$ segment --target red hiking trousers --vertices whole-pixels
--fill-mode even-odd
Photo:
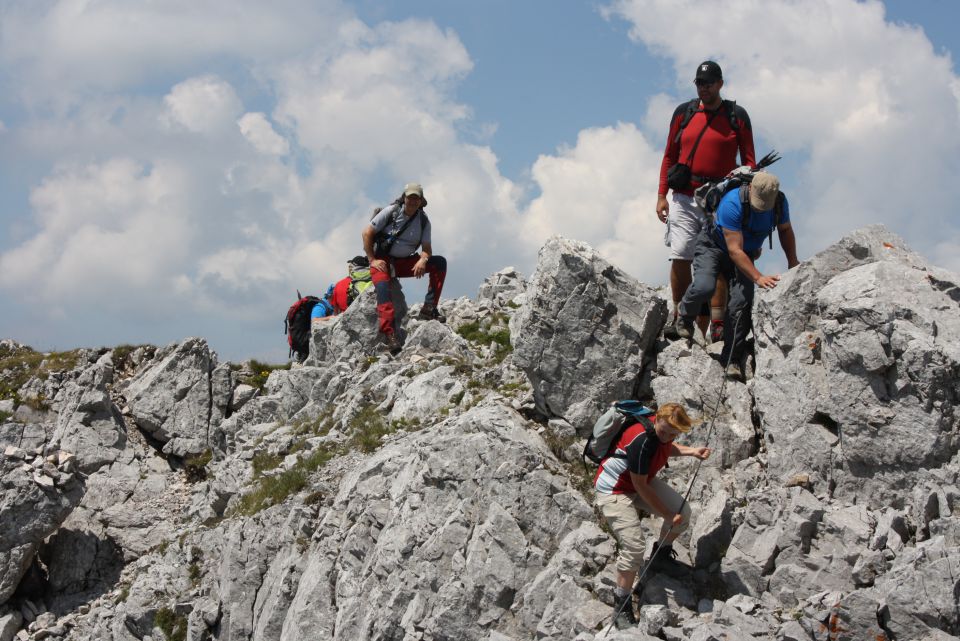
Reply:
[[[391,335],[394,331],[394,320],[395,312],[391,297],[389,285],[390,275],[377,269],[371,268],[371,275],[377,298],[377,308],[380,332]],[[429,279],[428,290],[423,304],[437,306],[445,278],[447,265],[444,256],[431,256],[428,260],[426,266],[426,273]],[[415,254],[408,257],[401,258],[378,256],[394,268],[394,273],[397,278],[405,278],[414,276],[413,268],[420,258],[420,254]]]

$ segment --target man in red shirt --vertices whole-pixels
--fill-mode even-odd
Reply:
[[[644,548],[640,511],[663,517],[660,538],[663,542],[657,558],[667,560],[673,554],[672,543],[690,525],[691,509],[682,496],[665,482],[654,477],[671,456],[692,456],[703,460],[709,457],[711,451],[705,447],[690,447],[673,443],[678,435],[691,429],[693,423],[681,405],[675,403],[661,405],[652,424],[646,417],[639,417],[638,422],[627,427],[600,466],[595,479],[596,503],[620,544],[617,560],[617,582],[615,607],[620,611],[616,621],[618,629],[636,625],[631,592],[636,575],[643,561]]]
[[[723,82],[721,67],[714,61],[705,61],[699,65],[695,77],[698,99],[678,105],[672,117],[661,167],[656,214],[667,227],[664,243],[671,248],[670,284],[673,302],[673,317],[664,333],[669,338],[677,338],[676,327],[677,307],[692,279],[691,268],[697,234],[708,223],[706,215],[693,198],[694,190],[705,182],[721,179],[737,166],[737,152],[740,156],[740,164],[755,167],[754,141],[749,116],[743,108],[719,97]],[[711,333],[722,337],[722,321],[726,298],[726,284],[718,282],[717,289],[711,303],[711,317],[715,324]],[[706,317],[697,319],[701,329],[706,331]],[[679,165],[686,165],[690,171],[681,171]],[[672,197],[668,203],[667,193],[672,190]],[[683,181],[684,174],[690,177]]]

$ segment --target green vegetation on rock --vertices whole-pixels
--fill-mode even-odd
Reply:
[[[321,468],[335,456],[338,452],[334,446],[322,445],[312,451],[309,455],[299,458],[296,464],[290,469],[271,476],[261,476],[258,480],[255,489],[242,497],[236,506],[235,513],[247,516],[252,515],[268,507],[281,503],[290,496],[304,489],[307,485],[310,475]]]
[[[198,455],[187,459],[184,463],[184,469],[187,481],[191,483],[196,483],[207,479],[208,474],[207,465],[212,461],[212,453],[209,449]]]
[[[456,330],[459,335],[471,343],[484,346],[495,344],[494,362],[500,362],[513,350],[510,341],[510,332],[506,324],[506,316],[499,314],[494,314],[491,318],[483,322],[479,321],[473,321],[462,325]]]
[[[241,378],[240,382],[256,388],[262,391],[271,372],[277,370],[290,370],[290,363],[278,365],[273,365],[265,363],[253,359],[249,361],[249,366],[252,372],[251,376]]]
[[[164,607],[159,609],[154,616],[154,625],[163,632],[167,641],[184,641],[186,637],[187,627],[187,620],[185,616],[177,614],[169,608]]]
[[[79,361],[81,350],[62,352],[41,353],[27,347],[16,351],[5,348],[0,354],[0,400],[13,399],[16,405],[25,404],[34,409],[42,411],[49,409],[44,397],[21,398],[19,391],[30,379],[35,377],[45,381],[52,373],[73,370]]]

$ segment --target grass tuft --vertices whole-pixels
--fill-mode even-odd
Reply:
[[[495,347],[493,360],[499,364],[512,350],[509,328],[505,326],[506,318],[503,314],[494,314],[489,323],[485,325],[478,321],[473,321],[460,326],[456,331],[461,336],[470,342],[485,346],[494,343]]]
[[[353,417],[348,426],[348,431],[350,435],[349,443],[351,447],[365,453],[374,452],[382,443],[383,438],[397,429],[392,424],[388,425],[383,416],[371,405],[366,405]]]
[[[212,461],[212,451],[208,449],[199,455],[185,459],[184,468],[186,479],[189,483],[195,483],[203,481],[208,478],[208,474],[207,465]]]
[[[286,498],[306,488],[310,474],[320,469],[340,452],[334,447],[329,445],[322,445],[311,452],[308,456],[299,458],[297,464],[289,470],[273,476],[260,477],[254,490],[240,498],[234,513],[246,516],[251,516],[268,507],[282,503]]]
[[[272,454],[264,450],[256,453],[251,461],[254,474],[254,478],[258,478],[262,477],[264,473],[277,468],[283,462],[283,457],[277,454]]]
[[[242,378],[240,382],[256,388],[262,392],[271,372],[278,370],[289,370],[291,365],[290,363],[275,365],[264,363],[254,359],[251,359],[248,364],[253,375]]]
[[[168,641],[184,641],[186,637],[187,627],[187,620],[185,616],[179,615],[169,608],[164,607],[159,609],[154,616],[154,625],[162,631]]]

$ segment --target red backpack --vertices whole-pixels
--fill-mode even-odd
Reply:
[[[288,343],[290,347],[289,357],[296,356],[297,362],[303,362],[309,354],[309,346],[311,335],[311,316],[313,309],[321,300],[315,296],[302,297],[299,291],[297,293],[298,299],[288,310],[286,315],[284,332],[287,336]]]

